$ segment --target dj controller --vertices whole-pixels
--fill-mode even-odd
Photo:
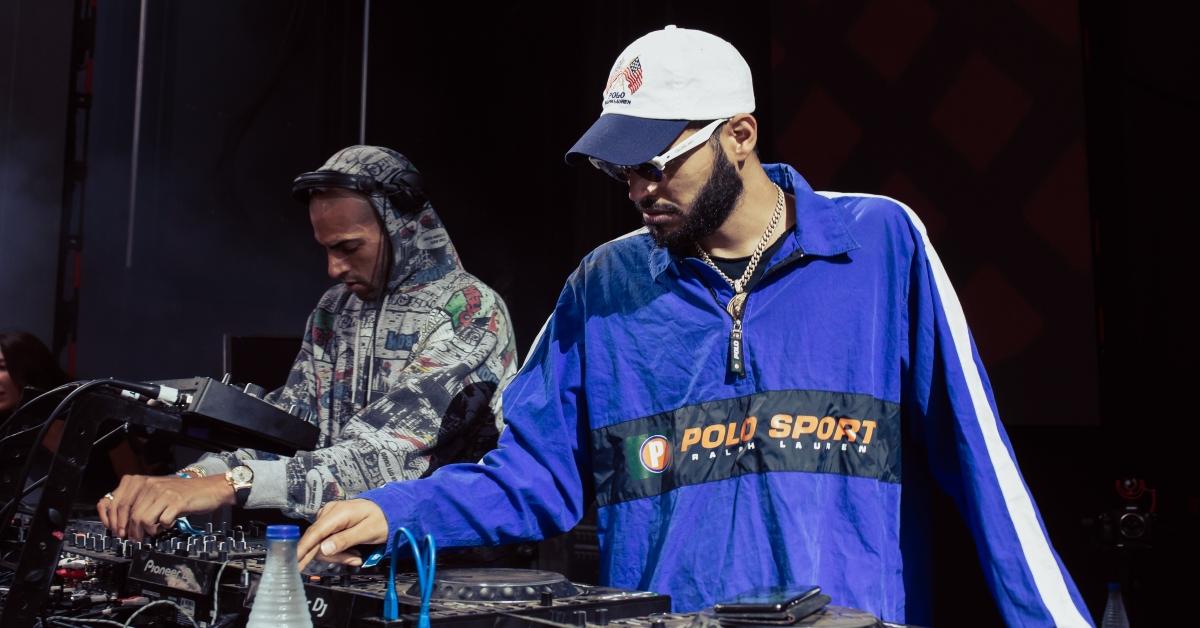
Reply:
[[[72,617],[96,608],[135,609],[157,600],[170,600],[169,613],[156,615],[159,624],[240,625],[248,616],[265,560],[265,544],[260,529],[207,530],[202,534],[170,533],[142,543],[110,537],[99,522],[75,522],[68,527],[52,587],[47,617]],[[478,628],[546,622],[571,625],[606,625],[615,621],[669,612],[670,598],[659,594],[572,583],[557,573],[533,570],[493,568],[478,569],[440,569],[436,579],[429,612],[431,624],[453,628]],[[314,626],[337,628],[364,625],[413,626],[420,602],[416,576],[410,573],[396,576],[402,619],[396,623],[380,620],[388,580],[384,571],[360,570],[355,573],[344,572],[305,576],[304,589]]]
[[[259,526],[184,534],[175,531],[140,543],[111,537],[97,521],[78,521],[67,526],[62,553],[56,569],[47,607],[39,616],[50,620],[42,625],[73,625],[71,618],[105,618],[122,623],[140,608],[157,601],[169,601],[132,625],[215,627],[243,625],[248,617],[265,561],[265,541]],[[526,569],[498,568],[453,568],[438,570],[429,610],[430,625],[445,628],[543,627],[714,628],[730,625],[711,613],[671,613],[669,597],[660,594],[573,583],[558,573]],[[415,574],[398,574],[396,583],[401,619],[395,622],[382,620],[387,573],[379,568],[304,576],[304,591],[314,627],[338,628],[354,626],[415,627],[421,599]],[[829,605],[819,612],[791,626],[848,628],[882,626],[872,615]],[[6,601],[7,586],[0,585],[0,600]]]

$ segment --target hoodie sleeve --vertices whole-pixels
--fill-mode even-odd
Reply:
[[[312,519],[326,501],[344,499],[389,482],[416,479],[427,473],[434,455],[457,446],[460,437],[470,440],[476,433],[495,424],[487,403],[496,384],[478,374],[485,368],[503,378],[506,364],[515,369],[515,350],[505,307],[492,291],[479,283],[470,286],[485,296],[479,312],[469,321],[446,317],[433,323],[435,327],[424,334],[425,341],[410,359],[398,383],[349,419],[343,427],[337,444],[289,457],[268,456],[242,449],[229,455],[254,470],[254,483],[245,506],[249,508],[278,508],[291,516]],[[460,288],[447,295],[451,300],[465,288]]]
[[[386,515],[391,538],[400,527],[408,528],[419,536],[432,532],[442,547],[490,545],[537,539],[570,530],[579,520],[587,503],[585,478],[590,478],[588,448],[582,441],[588,431],[579,427],[585,420],[586,407],[582,383],[582,317],[570,283],[560,297],[555,310],[535,342],[533,352],[511,384],[493,402],[504,414],[505,428],[498,445],[477,464],[446,465],[426,479],[408,482],[394,482],[359,495],[378,504]]]
[[[984,575],[1008,626],[1091,626],[1087,610],[1070,576],[1052,546],[1034,500],[1023,479],[995,405],[991,387],[951,283],[919,220],[909,212],[909,224],[915,245],[909,273],[908,302],[910,349],[904,372],[906,423],[928,452],[940,452],[928,460],[935,478],[955,501],[973,535]]]
[[[291,367],[285,384],[267,395],[264,400],[280,408],[290,412],[312,423],[316,423],[316,414],[314,406],[316,395],[312,388],[312,384],[315,380],[312,370],[312,332],[316,310],[309,317],[305,327],[306,331],[301,344],[301,348]],[[250,449],[239,449],[232,452],[207,453],[197,461],[186,467],[198,469],[207,476],[221,474],[233,467],[254,460],[278,460],[280,456]],[[260,481],[256,473],[256,484]]]

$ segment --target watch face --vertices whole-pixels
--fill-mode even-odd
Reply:
[[[231,479],[238,484],[244,484],[252,482],[254,473],[248,466],[239,466],[231,469]]]

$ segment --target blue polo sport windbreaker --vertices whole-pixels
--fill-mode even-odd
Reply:
[[[498,447],[477,464],[448,465],[423,480],[392,483],[361,495],[382,507],[393,533],[401,526],[434,536],[440,546],[470,546],[533,540],[565,532],[576,524],[593,498],[597,501],[602,585],[670,594],[676,611],[696,610],[750,589],[792,583],[819,584],[837,605],[863,609],[891,622],[929,622],[927,478],[931,476],[954,498],[972,531],[985,577],[1009,625],[1090,626],[1085,605],[1054,550],[1017,465],[957,298],[919,220],[906,206],[885,197],[815,192],[787,165],[767,165],[767,174],[796,200],[796,224],[748,295],[744,312],[745,377],[728,371],[730,317],[723,306],[733,294],[727,283],[698,258],[674,259],[642,230],[594,249],[570,277],[526,364],[499,399],[507,426]]]

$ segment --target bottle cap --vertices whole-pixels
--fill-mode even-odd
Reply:
[[[295,525],[269,525],[266,531],[266,538],[269,540],[294,540],[300,538],[300,534],[299,527]]]

